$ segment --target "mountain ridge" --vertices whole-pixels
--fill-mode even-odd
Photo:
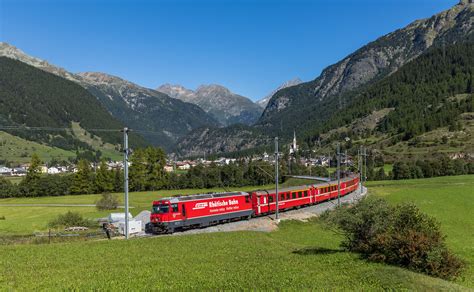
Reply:
[[[297,85],[303,83],[303,81],[299,78],[294,78],[292,79],[287,81],[283,83],[264,97],[259,100],[258,99],[255,103],[259,105],[263,108],[265,109],[268,103],[274,94],[280,90],[285,88]]]
[[[272,131],[279,127],[281,120],[291,128],[294,124],[287,115],[293,116],[297,113],[302,114],[302,110],[297,108],[304,108],[310,104],[317,104],[327,98],[333,98],[391,74],[406,63],[420,55],[433,45],[450,44],[462,39],[463,37],[474,38],[472,26],[473,18],[473,5],[470,1],[458,4],[449,9],[425,19],[416,20],[405,27],[394,31],[371,42],[355,51],[336,63],[325,68],[319,77],[311,81],[283,89],[273,95],[257,124]]]
[[[312,143],[317,131],[330,130],[324,128],[336,112],[351,106],[352,99],[372,85],[392,75],[409,62],[415,60],[434,46],[439,47],[447,46],[461,42],[474,42],[473,24],[474,20],[474,5],[470,1],[453,6],[451,9],[436,14],[431,17],[415,21],[404,28],[398,29],[363,46],[338,62],[324,69],[320,76],[311,81],[288,87],[280,90],[274,94],[259,120],[254,126],[261,134],[270,137],[279,136],[282,141],[291,139],[294,129],[298,129],[298,135],[308,143]],[[232,141],[227,145],[220,142],[225,140],[218,134],[225,135],[225,128],[215,132],[214,141],[218,141],[223,152],[233,149]],[[193,139],[186,139],[186,145],[204,145],[197,133],[193,132]],[[255,144],[250,137],[246,138],[249,147]],[[245,145],[241,145],[239,149],[249,149]],[[193,146],[192,151],[201,151]],[[180,149],[184,154],[187,149]],[[365,118],[360,115],[355,118]],[[235,128],[229,130],[235,132]],[[387,107],[392,108],[393,104]]]
[[[71,73],[62,68],[52,65],[46,61],[28,55],[21,50],[9,44],[2,42],[0,46],[0,56],[11,58],[77,83],[94,95],[113,116],[130,127],[144,132],[143,136],[152,144],[161,146],[168,150],[172,150],[176,141],[193,129],[204,126],[215,126],[219,124],[199,107],[193,104],[174,99],[160,92],[140,86],[125,79],[105,73],[95,72]]]
[[[201,85],[195,90],[188,89],[181,85],[164,84],[159,87],[156,90],[164,93],[174,98],[195,104],[214,117],[219,122],[221,126],[226,126],[239,123],[250,125],[257,121],[260,116],[262,109],[248,98],[234,93],[224,86],[216,84]]]
[[[123,124],[107,112],[97,99],[79,84],[17,60],[0,56],[0,120],[2,125],[13,127],[4,131],[29,140],[43,143],[63,149],[70,150],[93,150],[92,146],[75,135],[73,125],[87,131],[89,138],[112,144],[118,152],[122,141],[119,130],[123,128]],[[142,146],[146,145],[141,137],[134,134],[132,144]],[[37,127],[35,131],[24,129],[22,127]],[[108,129],[103,132],[99,129]]]

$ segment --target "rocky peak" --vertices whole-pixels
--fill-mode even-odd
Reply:
[[[186,88],[180,85],[176,85],[164,84],[157,88],[157,90],[177,99],[195,104],[202,108],[206,112],[210,114],[222,125],[228,125],[237,123],[252,124],[257,120],[261,113],[262,109],[251,101],[250,99],[232,92],[227,88],[223,86],[215,84],[205,85],[201,85],[194,91]]]
[[[257,104],[263,108],[265,108],[273,95],[280,90],[291,86],[297,85],[303,82],[300,78],[295,78],[285,82],[279,86],[263,98],[257,101],[256,104]]]
[[[209,85],[202,85],[197,88],[196,93],[197,95],[216,96],[226,96],[234,94],[227,88],[223,86],[215,84],[211,84]]]
[[[83,80],[95,85],[108,84],[108,85],[121,84],[133,86],[138,86],[128,81],[116,76],[104,73],[98,72],[81,72],[76,74],[84,79]]]
[[[171,97],[176,99],[180,99],[184,101],[187,101],[192,100],[193,94],[194,96],[194,91],[188,89],[181,85],[177,84],[172,85],[172,84],[167,83],[162,85],[156,89],[158,91],[166,94]]]
[[[6,57],[20,61],[27,64],[43,70],[73,81],[77,81],[77,78],[72,74],[68,72],[62,68],[49,64],[47,61],[37,58],[28,55],[21,50],[12,45],[4,42],[0,42],[0,56]]]
[[[459,5],[465,5],[474,4],[474,0],[460,0]]]

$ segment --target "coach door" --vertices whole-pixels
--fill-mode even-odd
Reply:
[[[264,212],[268,212],[268,200],[267,195],[262,195],[261,198],[262,211]]]

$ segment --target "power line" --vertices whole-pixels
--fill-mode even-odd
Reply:
[[[11,130],[42,131],[73,131],[73,129],[64,127],[63,128],[59,127],[39,127],[19,126],[0,126],[0,130]],[[114,129],[94,128],[89,128],[85,129],[82,129],[86,131],[103,132],[119,132],[122,130],[118,129]]]
[[[0,126],[0,130],[8,130],[31,131],[73,131],[73,128],[63,127],[55,127],[33,126]],[[243,138],[235,137],[226,137],[223,139],[227,140],[240,141],[245,140],[260,141],[264,141],[271,142],[275,139],[268,137],[269,138],[253,137],[241,137]],[[85,131],[102,132],[106,132],[119,133],[123,132],[123,129],[90,128],[80,128]],[[143,134],[162,135],[165,134],[161,131],[155,131],[136,129],[129,129],[129,132],[133,132]],[[206,135],[205,137],[213,136],[211,135]],[[185,134],[180,137],[186,136]]]

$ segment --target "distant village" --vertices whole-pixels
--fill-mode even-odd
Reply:
[[[209,166],[212,164],[220,166],[228,165],[237,161],[237,159],[233,158],[220,157],[220,158],[213,160],[207,160],[203,158],[200,158],[192,160],[178,160],[168,159],[164,168],[165,172],[186,171],[198,165]],[[76,173],[78,169],[75,164],[61,165],[49,165],[45,164],[41,166],[41,173],[52,175],[70,173]],[[324,156],[308,157],[303,157],[299,158],[299,163],[307,167],[312,166],[317,166],[328,167],[334,164],[336,162],[331,163],[332,156]],[[8,167],[0,164],[0,176],[25,176],[30,165],[28,162],[15,167]],[[275,163],[275,158],[273,153],[269,154],[265,152],[262,154],[240,159],[247,162],[252,161],[264,161],[273,164]],[[294,159],[295,155],[299,149],[296,140],[296,134],[291,144],[289,144],[289,155]],[[109,170],[123,169],[124,163],[123,161],[108,161],[107,164]],[[347,165],[352,165],[353,163],[352,158],[343,156],[341,163]],[[91,163],[91,169],[96,170],[98,166],[98,163]],[[129,167],[131,164],[129,161]]]

